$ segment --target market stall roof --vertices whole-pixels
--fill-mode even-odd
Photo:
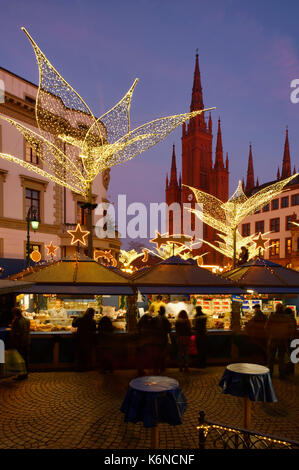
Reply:
[[[22,292],[24,288],[34,285],[30,282],[15,281],[11,280],[0,280],[0,295],[5,295],[11,293],[17,293]]]
[[[292,293],[299,294],[299,272],[292,269],[286,268],[280,265],[265,259],[259,258],[248,262],[234,269],[223,274],[224,277],[236,283],[241,287],[254,290],[260,293],[287,294]]]
[[[136,273],[131,277],[133,285],[144,294],[158,294],[156,293],[180,294],[244,294],[244,292],[240,287],[235,285],[233,282],[211,272],[206,269],[198,267],[197,262],[191,259],[184,260],[177,256],[173,256],[163,261],[148,269],[144,269],[142,273]]]
[[[104,266],[93,260],[85,260],[63,259],[63,260],[44,265],[37,266],[30,268],[10,277],[14,279],[20,279],[36,283],[28,287],[24,288],[23,292],[30,293],[85,294],[108,294],[129,295],[133,293],[128,281],[125,277]]]

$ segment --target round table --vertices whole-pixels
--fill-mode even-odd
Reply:
[[[242,397],[244,398],[244,425],[245,429],[249,429],[251,425],[251,401],[276,402],[277,400],[273,387],[269,369],[258,364],[242,363],[237,363],[228,365],[219,383],[222,388],[222,393]]]
[[[145,427],[152,428],[151,445],[152,448],[158,448],[159,435],[158,424],[163,422],[172,425],[178,425],[182,423],[182,417],[186,409],[187,404],[186,399],[176,380],[168,377],[160,376],[147,376],[134,379],[130,382],[127,392],[120,409],[125,414],[124,421],[136,423],[141,421]]]

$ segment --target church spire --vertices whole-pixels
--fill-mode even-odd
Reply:
[[[253,162],[252,151],[251,142],[250,144],[249,153],[248,164],[247,175],[245,191],[248,192],[252,190],[255,186],[254,177],[254,173]]]
[[[289,178],[287,177],[291,176],[291,165],[290,152],[289,145],[288,132],[288,128],[286,128],[286,133],[284,149],[283,162],[281,176],[282,179]]]
[[[192,92],[192,97],[191,102],[190,109],[191,113],[193,111],[204,109],[202,90],[200,72],[199,68],[198,49],[196,51],[196,58],[194,76]]]
[[[177,186],[178,185],[177,178],[176,158],[175,153],[175,145],[173,144],[172,160],[170,178],[169,185],[173,185]]]
[[[216,150],[215,169],[218,168],[224,168],[223,157],[222,137],[221,130],[221,122],[219,117],[218,122],[218,128],[217,137]]]

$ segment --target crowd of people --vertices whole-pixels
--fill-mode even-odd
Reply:
[[[262,312],[259,305],[254,306],[255,314],[245,327],[245,332],[249,339],[250,344],[254,346],[254,362],[260,362],[268,366],[271,375],[273,375],[274,364],[276,355],[278,355],[278,363],[279,377],[282,379],[294,371],[294,364],[289,360],[290,354],[290,343],[296,336],[296,332],[297,324],[292,309],[288,307],[284,308],[280,302],[276,306],[275,312],[271,313],[269,317]]]
[[[140,319],[137,325],[136,359],[137,363],[138,375],[144,375],[146,370],[155,374],[163,374],[166,368],[167,358],[170,349],[175,349],[177,353],[177,364],[180,371],[189,371],[190,350],[196,356],[198,368],[206,368],[207,352],[207,316],[202,310],[200,306],[196,307],[196,313],[191,322],[186,311],[182,310],[178,313],[175,323],[175,328],[171,336],[171,324],[166,315],[166,308],[160,296],[151,304],[149,310]],[[294,365],[289,361],[291,340],[296,337],[296,321],[292,310],[279,303],[269,317],[262,312],[259,304],[254,307],[255,313],[245,328],[245,333],[251,347],[250,355],[251,362],[260,363],[268,366],[272,376],[276,355],[278,355],[278,363],[279,377],[283,378],[294,371]],[[94,318],[96,311],[92,308],[88,308],[83,316],[74,319],[73,324],[76,329],[76,355],[75,360],[76,370],[87,370],[93,368],[97,363],[103,372],[109,371],[113,373],[114,365],[114,329],[111,319],[105,315],[97,325]],[[10,348],[15,349],[24,360],[27,372],[19,375],[17,379],[24,379],[28,377],[30,338],[30,321],[23,316],[20,308],[13,308],[12,313]],[[98,335],[94,334],[98,329]]]

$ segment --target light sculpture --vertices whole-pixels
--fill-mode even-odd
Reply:
[[[281,193],[282,189],[293,179],[297,177],[298,173],[283,180],[279,181],[267,186],[248,197],[244,194],[240,180],[236,190],[232,196],[225,202],[210,194],[195,188],[185,185],[193,191],[197,203],[202,205],[202,210],[198,210],[191,208],[188,210],[195,214],[202,222],[217,230],[222,241],[218,241],[216,245],[204,240],[203,241],[213,248],[229,258],[233,259],[234,268],[236,264],[236,255],[242,246],[251,244],[256,234],[248,237],[242,237],[238,230],[238,226],[244,218],[262,208],[272,199]],[[260,248],[253,247],[249,247],[252,257],[252,250],[256,250],[257,255]]]
[[[89,257],[93,258],[92,237],[92,210],[96,207],[92,202],[92,182],[100,172],[133,158],[158,143],[177,127],[187,120],[213,108],[199,110],[188,113],[170,116],[154,120],[132,130],[130,128],[130,106],[133,92],[138,80],[136,79],[127,93],[113,108],[97,119],[79,94],[69,85],[48,60],[26,29],[22,28],[31,43],[35,53],[38,64],[40,77],[35,110],[37,124],[40,132],[38,133],[1,114],[0,118],[10,123],[18,129],[43,164],[43,168],[25,161],[10,154],[0,153],[0,157],[20,165],[56,183],[81,195],[85,198],[87,211],[87,227],[90,233],[88,241]]]

